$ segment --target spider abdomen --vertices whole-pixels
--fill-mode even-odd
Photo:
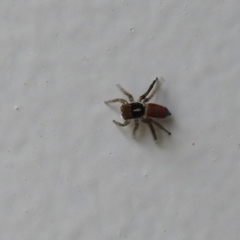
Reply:
[[[171,114],[167,108],[163,106],[157,104],[151,103],[150,103],[146,104],[146,106],[145,115],[149,117],[158,118],[165,118],[170,115],[171,115]]]

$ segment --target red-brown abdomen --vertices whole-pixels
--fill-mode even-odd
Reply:
[[[166,107],[156,104],[150,103],[148,104],[146,104],[146,106],[145,115],[149,117],[158,118],[164,118],[170,115],[171,115],[171,114]]]

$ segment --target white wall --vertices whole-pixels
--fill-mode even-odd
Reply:
[[[152,240],[197,240],[208,239],[215,240],[240,239],[240,141],[239,112],[240,100],[239,92],[240,82],[240,2],[236,0],[223,1],[211,0],[207,1],[195,0],[178,1],[174,0],[151,1],[135,0],[126,1],[99,0],[77,1],[37,0],[25,1],[3,0],[0,4],[0,107],[1,111],[0,126],[0,238],[6,240],[18,239],[35,240],[54,239],[111,240],[115,239]],[[121,121],[119,103],[109,107],[104,104],[105,100],[123,96],[115,85],[119,83],[138,98],[146,90],[155,77],[161,77],[161,88],[152,101],[167,106],[173,116],[160,122],[173,133],[171,137],[157,130],[160,141],[156,146],[146,125],[142,124],[136,140],[132,139],[132,125],[122,129],[112,124],[112,118]]]

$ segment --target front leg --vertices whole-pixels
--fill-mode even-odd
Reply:
[[[128,104],[128,103],[125,99],[115,98],[117,99],[113,99],[111,100],[105,101],[105,104],[117,102],[119,102],[123,104]]]
[[[148,90],[141,96],[140,95],[139,102],[140,102],[145,99],[152,89],[157,81],[158,81],[158,78],[156,78],[150,86]]]
[[[126,126],[130,123],[131,119],[128,119],[123,122],[125,123],[116,122],[118,121],[113,120],[113,124],[114,123],[117,125],[122,127]]]
[[[134,100],[132,95],[123,88],[122,88],[120,84],[117,84],[117,86],[120,90],[121,92],[127,96],[128,96],[128,97],[130,101],[131,102],[135,101]]]
[[[158,85],[157,84],[155,88],[149,96],[150,97],[147,97],[141,102],[146,103],[151,100],[153,96],[154,96],[158,89]]]

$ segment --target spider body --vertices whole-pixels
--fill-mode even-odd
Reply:
[[[130,123],[132,119],[134,119],[135,125],[134,129],[133,130],[133,134],[135,137],[135,134],[139,126],[139,119],[143,122],[148,124],[149,127],[153,136],[154,140],[157,141],[157,137],[153,125],[155,125],[170,135],[172,134],[161,125],[161,124],[151,118],[166,118],[166,117],[171,115],[171,114],[167,108],[163,106],[157,104],[151,103],[147,103],[153,96],[156,92],[156,87],[148,97],[148,95],[151,91],[158,80],[158,78],[156,78],[145,93],[141,96],[137,102],[134,101],[133,96],[124,89],[119,85],[117,85],[120,90],[126,95],[127,95],[130,101],[130,103],[129,103],[124,99],[117,98],[105,102],[106,104],[109,103],[118,102],[122,103],[121,109],[122,117],[125,121],[122,123],[118,122],[114,120],[113,121],[116,125],[124,127]]]
[[[127,120],[128,119],[140,118],[144,116],[145,114],[147,117],[160,118],[165,118],[171,114],[167,108],[163,106],[156,104],[151,103],[147,104],[145,104],[138,102],[132,102],[134,103],[124,104],[121,106],[121,110],[123,119]]]

